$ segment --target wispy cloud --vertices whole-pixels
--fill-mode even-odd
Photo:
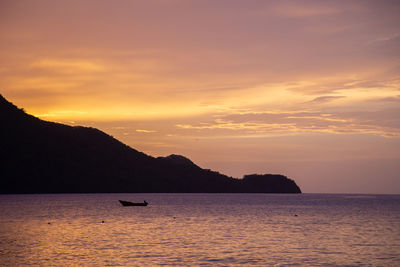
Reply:
[[[286,3],[282,2],[278,2],[270,8],[270,12],[277,15],[286,17],[295,18],[305,18],[309,19],[310,17],[319,16],[324,16],[336,14],[342,11],[338,7],[325,5],[320,2],[304,3],[296,2]]]
[[[143,133],[154,133],[158,131],[152,130],[138,129],[136,129],[136,132]]]
[[[336,100],[336,99],[345,98],[345,96],[322,96],[318,97],[313,99],[314,100],[309,101],[309,103],[324,103]]]
[[[37,114],[37,116],[42,118],[53,117],[59,118],[60,117],[72,117],[78,115],[84,115],[88,113],[84,111],[68,110],[58,110],[49,113]]]
[[[188,130],[205,131],[218,130],[225,130],[229,131],[231,135],[242,135],[258,137],[261,135],[269,136],[280,135],[295,135],[311,133],[350,134],[374,134],[389,137],[400,136],[400,121],[396,115],[400,110],[369,112],[343,112],[335,114],[309,112],[287,113],[260,113],[236,114],[228,115],[212,121],[195,124],[177,124],[176,127]],[[213,133],[214,135],[219,133]]]
[[[65,73],[90,72],[100,72],[108,70],[103,64],[87,60],[77,59],[76,60],[70,59],[40,59],[40,60],[33,62],[31,65],[32,68],[39,68],[44,70]]]
[[[399,32],[395,32],[397,33],[390,34],[383,36],[378,37],[368,42],[368,44],[371,44],[383,42],[389,42],[391,41],[400,40],[400,34]]]

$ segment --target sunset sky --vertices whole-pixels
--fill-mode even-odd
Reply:
[[[104,1],[35,1],[1,0],[0,5],[0,94],[29,113],[46,120],[99,128],[132,147],[153,156],[165,156],[173,153],[184,155],[203,168],[211,169],[236,177],[252,173],[280,173],[294,179],[304,192],[343,193],[400,193],[400,1],[260,1],[236,0]]]

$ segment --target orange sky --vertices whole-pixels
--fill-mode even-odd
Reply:
[[[172,153],[185,155],[204,168],[209,168],[237,177],[250,173],[282,173],[294,179],[305,192],[400,193],[400,15],[400,2],[394,1],[159,1],[0,1],[0,93],[15,104],[42,119],[97,127],[139,150],[154,156],[164,156]]]

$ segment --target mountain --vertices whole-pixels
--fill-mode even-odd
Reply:
[[[231,192],[274,193],[302,193],[294,181],[281,175],[250,175],[240,179],[232,178],[214,171],[202,169],[190,160],[180,155],[173,155],[155,158],[138,151],[126,145],[109,135],[95,128],[76,126],[71,126],[42,120],[26,113],[8,101],[0,94],[0,193],[80,193],[121,192],[206,192],[210,193]]]

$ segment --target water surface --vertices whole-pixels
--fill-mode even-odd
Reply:
[[[60,195],[0,195],[0,265],[12,266],[25,265],[66,265],[77,264],[93,266],[162,265],[217,265],[290,266],[400,266],[400,195],[342,195],[308,194],[295,195],[287,194],[86,194],[64,194]],[[147,201],[151,204],[146,207],[123,207],[118,203],[119,199],[134,201]]]

